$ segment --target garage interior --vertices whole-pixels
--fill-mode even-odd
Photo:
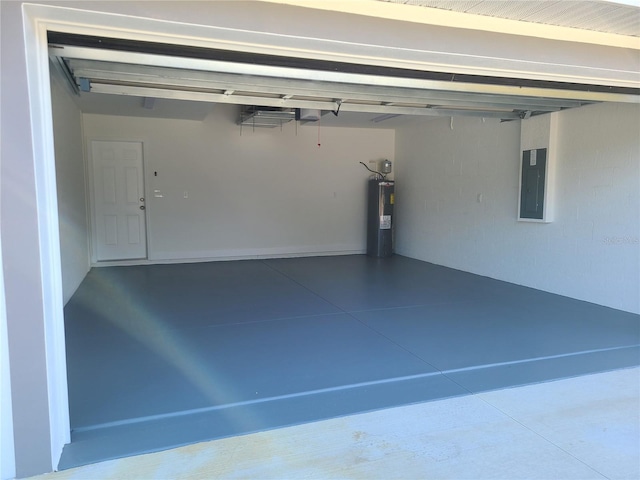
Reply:
[[[384,408],[639,365],[640,330],[636,284],[622,280],[615,288],[574,286],[575,277],[634,278],[637,253],[638,89],[627,86],[570,84],[533,79],[427,72],[335,62],[208,50],[49,32],[65,310],[65,322],[72,442],[65,447],[59,469],[201,441]],[[96,229],[92,142],[139,142],[143,150],[145,256],[100,257]],[[382,159],[392,159],[397,188],[394,218],[395,254],[391,259],[366,257],[366,172],[361,162],[375,169]],[[535,147],[541,132],[554,156],[555,196],[549,199],[554,216],[540,223],[517,221],[521,151]],[[78,258],[78,245],[85,244],[92,268],[87,274]]]

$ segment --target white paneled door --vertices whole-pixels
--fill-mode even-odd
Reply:
[[[139,142],[91,141],[93,179],[94,221],[94,230],[96,250],[97,261],[134,259],[144,259],[147,255],[142,144]]]

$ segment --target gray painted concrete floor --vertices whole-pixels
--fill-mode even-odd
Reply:
[[[387,408],[640,365],[640,320],[639,316],[398,256],[381,260],[357,255],[349,256],[105,268],[93,268],[65,309],[65,317],[72,443],[65,447],[60,469],[199,442]]]
[[[610,372],[411,405],[197,444],[157,453],[108,461],[33,478],[38,480],[215,479],[249,478],[254,479],[494,479],[640,479],[640,368],[632,368]]]

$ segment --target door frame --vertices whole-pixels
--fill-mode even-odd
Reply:
[[[147,263],[149,258],[149,216],[148,212],[149,206],[149,199],[147,187],[145,149],[144,141],[136,139],[129,139],[94,137],[86,138],[85,152],[86,160],[88,204],[90,215],[89,214],[90,263],[92,267],[97,266],[124,265]],[[97,235],[95,201],[94,169],[92,145],[93,141],[106,142],[115,142],[138,143],[141,145],[142,153],[142,170],[143,192],[145,208],[144,212],[145,226],[145,257],[137,259],[112,260],[100,261],[97,257]]]

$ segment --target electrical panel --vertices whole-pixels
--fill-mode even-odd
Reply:
[[[520,208],[519,217],[522,219],[537,219],[541,220],[544,218],[545,198],[546,178],[547,156],[547,148],[542,148],[523,151],[522,158],[521,180],[520,191]]]

